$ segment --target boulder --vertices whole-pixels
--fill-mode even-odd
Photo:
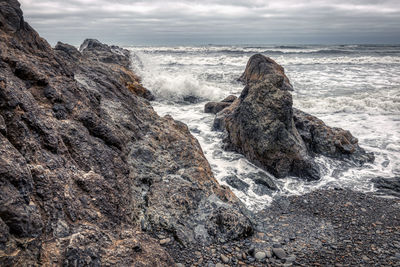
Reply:
[[[231,95],[219,102],[209,102],[205,104],[204,111],[206,113],[211,113],[216,114],[218,113],[227,107],[228,107],[238,98],[235,96]]]

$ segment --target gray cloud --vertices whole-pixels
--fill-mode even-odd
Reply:
[[[27,21],[38,30],[41,35],[53,43],[59,40],[77,45],[86,37],[98,38],[106,42],[122,44],[168,44],[243,43],[250,44],[263,43],[267,44],[276,43],[400,43],[400,4],[398,0],[282,0],[278,1],[264,0],[232,0],[228,1],[216,0],[193,1],[183,0],[166,1],[152,0],[145,1],[127,0],[21,0],[23,10]]]

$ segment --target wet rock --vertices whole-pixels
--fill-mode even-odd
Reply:
[[[215,114],[219,112],[225,108],[231,105],[231,103],[227,102],[207,102],[204,108],[204,112],[207,113],[211,113]]]
[[[248,190],[249,186],[246,182],[242,181],[241,179],[234,175],[232,175],[225,178],[224,178],[227,184],[228,184],[234,188],[243,192],[245,192]]]
[[[353,163],[359,166],[367,162],[373,162],[374,158],[373,153],[368,153],[358,145],[358,139],[353,136],[350,132],[339,128],[327,126],[324,122],[317,118],[300,110],[293,108],[293,117],[297,130],[307,146],[309,151],[329,157],[342,160]]]
[[[292,85],[291,85],[289,80],[285,74],[283,67],[278,64],[272,59],[261,54],[256,54],[251,56],[247,64],[246,68],[244,72],[238,80],[246,84],[253,82],[257,82],[261,81],[265,79],[269,79],[269,75],[277,75],[283,77],[283,81],[280,85],[280,89],[284,90],[288,90],[292,91],[293,89]]]
[[[264,172],[258,172],[256,173],[249,173],[248,176],[251,179],[257,184],[267,188],[274,191],[278,190],[278,189],[271,176]]]
[[[380,190],[393,195],[400,196],[400,177],[389,178],[379,177],[377,178],[372,179],[372,183],[373,181],[378,189],[379,188]]]

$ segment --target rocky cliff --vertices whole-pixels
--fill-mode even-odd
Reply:
[[[242,213],[243,207],[231,191],[217,183],[197,141],[190,133],[187,126],[169,117],[158,117],[148,101],[152,97],[129,67],[129,52],[118,47],[105,45],[95,40],[86,40],[79,50],[72,46],[60,43],[53,49],[24,21],[19,3],[15,0],[0,0],[0,236],[0,265],[33,266],[43,265],[84,266],[116,265],[121,266],[171,266],[175,263],[165,248],[170,242],[185,247],[193,243],[206,244],[220,238],[226,240],[237,239],[251,234],[253,230],[250,220]],[[161,246],[157,236],[164,236]]]
[[[226,136],[224,140],[226,148],[243,154],[250,160],[279,178],[291,175],[310,180],[316,180],[320,178],[319,166],[315,163],[313,157],[317,155],[322,155],[344,161],[350,165],[360,165],[374,160],[372,153],[368,153],[358,145],[358,140],[348,131],[338,128],[328,126],[318,118],[294,108],[291,93],[292,87],[282,67],[273,60],[257,53],[251,57],[240,80],[246,84],[239,98],[230,105],[219,103],[209,103],[205,107],[220,107],[214,122],[213,129],[225,131]]]

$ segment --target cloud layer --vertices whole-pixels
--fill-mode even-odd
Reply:
[[[22,7],[26,20],[38,30],[41,35],[53,43],[59,40],[75,44],[79,44],[84,38],[91,37],[118,44],[205,44],[209,43],[234,44],[325,43],[400,43],[400,2],[396,0],[282,0],[278,1],[264,0],[211,0],[197,1],[179,0],[169,1],[149,0],[145,1],[127,0],[21,0]]]

